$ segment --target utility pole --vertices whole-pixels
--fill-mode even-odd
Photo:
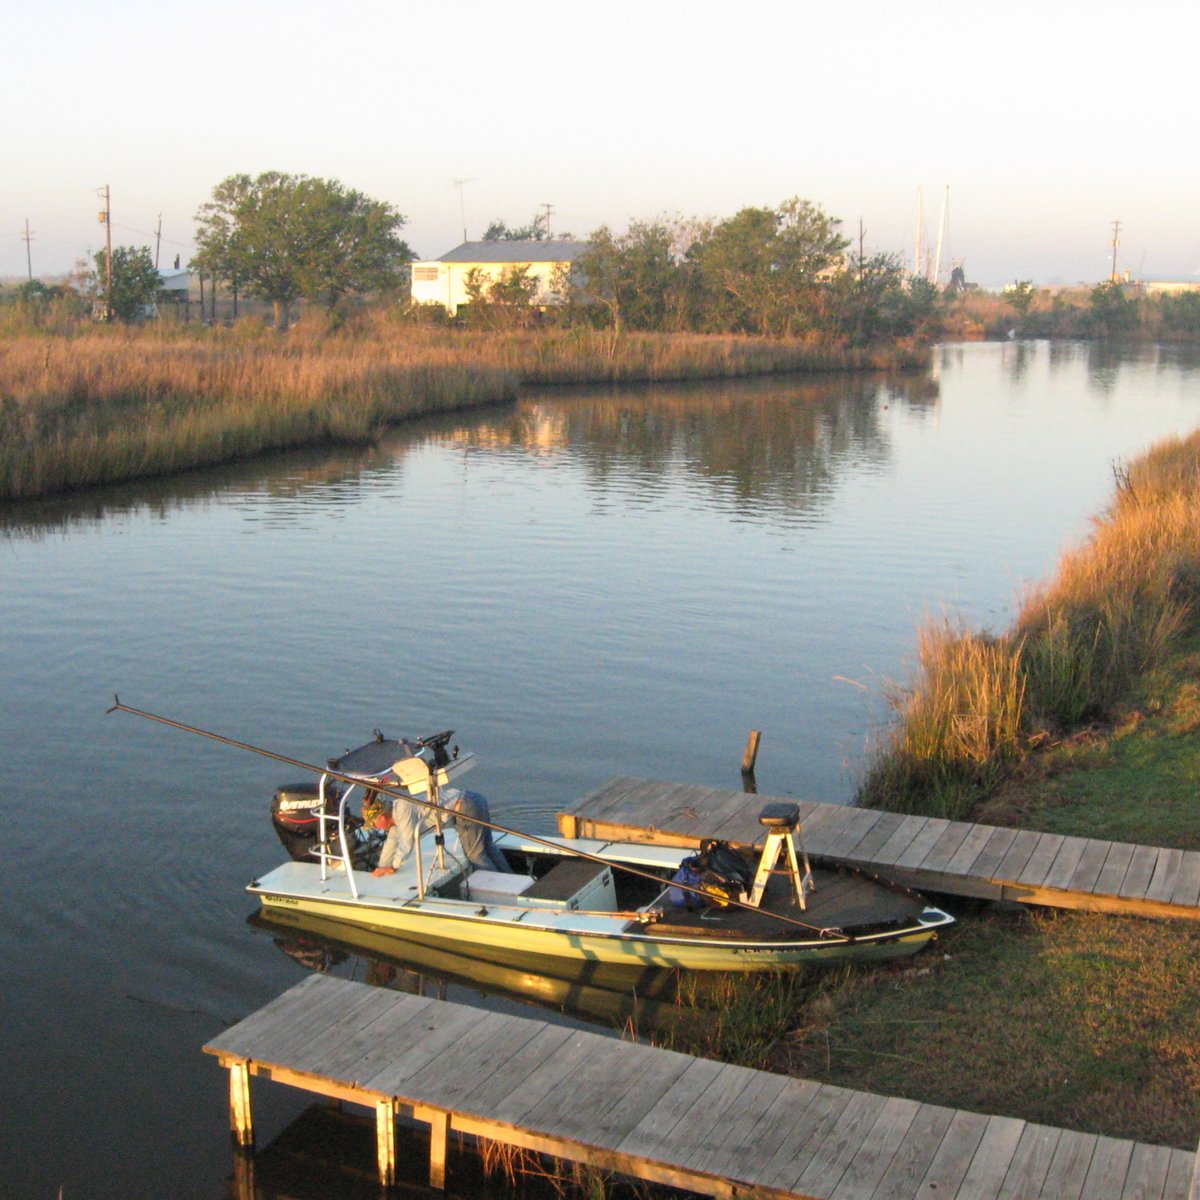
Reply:
[[[1112,255],[1110,275],[1110,282],[1116,282],[1118,277],[1117,274],[1117,252],[1119,244],[1119,235],[1121,222],[1118,220],[1112,222],[1113,236],[1111,244],[1112,248]]]
[[[156,232],[156,239],[154,265],[157,272],[159,265],[159,257],[161,238],[162,214],[159,213]]]
[[[27,269],[29,282],[32,282],[33,278],[32,273],[30,244],[34,236],[30,231],[28,217],[25,220],[25,230],[23,235],[23,239],[26,243],[27,255]]]
[[[99,216],[100,222],[104,224],[106,229],[106,275],[104,305],[104,320],[108,321],[112,319],[113,311],[111,296],[112,292],[112,255],[111,232],[111,208],[110,187],[106,184],[102,190],[104,202],[104,207]]]
[[[545,203],[541,206],[545,209],[545,218],[546,236],[548,240],[551,238],[551,215],[554,207],[549,203]]]

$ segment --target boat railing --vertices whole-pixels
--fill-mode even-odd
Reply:
[[[357,784],[352,784],[341,792],[336,817],[327,811],[326,788],[330,778],[328,774],[322,774],[319,786],[319,819],[320,831],[315,852],[320,861],[321,881],[327,881],[329,877],[330,862],[341,861],[351,895],[355,899],[359,898],[348,839],[346,835],[345,817],[349,798]],[[330,853],[330,832],[329,827],[331,823],[336,825],[336,834],[340,853]]]

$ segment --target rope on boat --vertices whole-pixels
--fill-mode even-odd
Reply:
[[[429,810],[480,825],[493,831],[533,842],[559,854],[564,853],[662,885],[662,878],[646,870],[602,857],[580,849],[475,817],[470,817],[413,795],[401,788],[372,780],[368,785],[374,790],[397,799],[403,799]],[[133,715],[289,765],[305,771],[354,785],[364,786],[368,782],[362,777],[319,766],[226,736],[123,704],[114,692],[114,704],[106,710],[106,715],[117,711]],[[833,937],[854,944],[858,939],[841,931],[836,932],[783,914],[771,912],[764,915],[782,923],[792,925],[823,937]],[[728,899],[727,906],[763,915],[762,910],[740,900]],[[708,895],[700,888],[673,880],[670,885],[707,899]]]

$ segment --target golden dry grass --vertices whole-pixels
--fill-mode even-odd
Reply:
[[[732,336],[633,334],[614,340],[611,334],[579,328],[488,333],[414,325],[386,312],[373,312],[338,327],[316,315],[282,335],[250,319],[228,329],[165,325],[136,329],[84,327],[69,336],[29,332],[0,337],[0,499],[17,499],[212,464],[269,450],[331,440],[369,441],[382,425],[424,413],[513,399],[520,384],[719,378],[774,372],[861,369],[919,363],[922,351],[854,352],[811,345]]]

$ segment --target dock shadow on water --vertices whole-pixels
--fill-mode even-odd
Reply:
[[[302,970],[346,978],[381,988],[509,1012],[711,1057],[724,1056],[753,1065],[785,1020],[810,971],[744,976],[566,961],[560,958],[490,952],[484,957],[285,909],[250,913],[246,924]],[[274,1140],[254,1155],[252,1166],[235,1156],[230,1195],[248,1199],[284,1195],[302,1200],[352,1200],[378,1196],[374,1118],[367,1112],[328,1103],[309,1104]],[[453,1147],[447,1195],[509,1200],[513,1197],[608,1197],[612,1200],[692,1196],[689,1192],[603,1176],[602,1172],[541,1158],[497,1144],[460,1143]],[[405,1175],[393,1196],[427,1196],[427,1133],[401,1125],[399,1164]]]

